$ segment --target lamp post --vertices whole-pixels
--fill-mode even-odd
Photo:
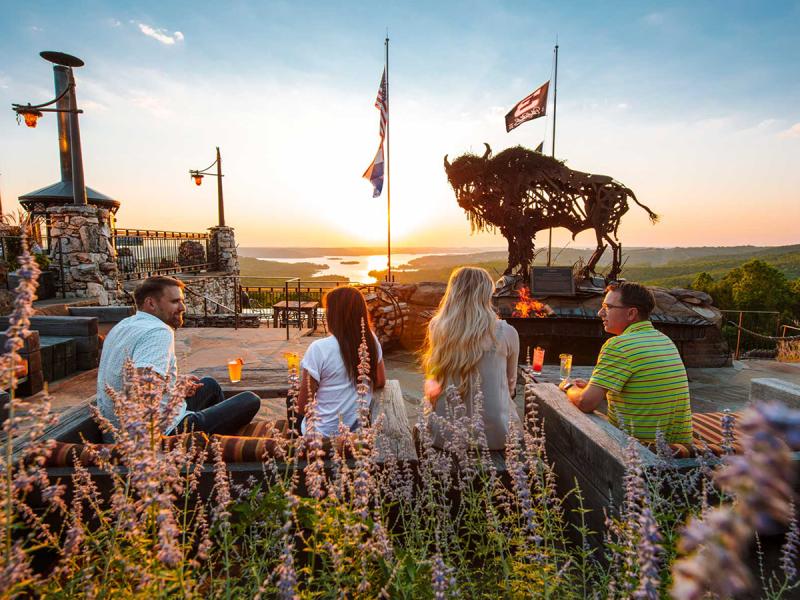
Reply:
[[[216,147],[216,161],[204,169],[200,170],[189,170],[190,176],[198,187],[202,184],[203,177],[207,175],[217,177],[218,205],[218,209],[219,227],[225,227],[224,209],[222,180],[223,176],[221,166],[221,157],[219,147]],[[209,171],[216,165],[216,173]]]
[[[78,109],[75,90],[76,86],[72,69],[84,66],[84,62],[78,58],[61,52],[45,51],[40,53],[41,57],[54,64],[54,72],[56,99],[38,105],[24,104],[12,104],[12,109],[17,115],[18,123],[21,117],[29,128],[35,128],[40,117],[46,112],[58,113],[59,144],[62,149],[68,148],[70,159],[66,162],[63,152],[61,161],[62,181],[72,181],[73,203],[80,206],[87,204],[78,116],[83,111]],[[47,108],[54,104],[57,108]]]

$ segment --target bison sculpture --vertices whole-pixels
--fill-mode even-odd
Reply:
[[[508,266],[504,275],[517,274],[527,279],[535,253],[535,234],[544,229],[562,227],[572,232],[573,240],[580,231],[594,229],[598,246],[581,273],[584,277],[596,272],[595,268],[608,244],[613,248],[612,266],[607,275],[607,279],[615,279],[620,275],[622,247],[617,235],[620,219],[629,209],[629,198],[644,209],[654,224],[659,217],[638,201],[632,190],[608,176],[590,174],[572,170],[559,160],[519,146],[507,149],[493,157],[491,147],[485,143],[486,150],[483,156],[467,153],[450,162],[444,156],[444,167],[459,204],[467,214],[473,231],[500,231],[508,243]]]

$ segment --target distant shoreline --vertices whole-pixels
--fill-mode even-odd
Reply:
[[[386,246],[342,247],[255,247],[239,246],[238,253],[242,256],[257,258],[298,258],[323,257],[360,256],[371,255],[386,255]],[[468,254],[497,251],[506,251],[505,247],[492,247],[480,248],[458,247],[411,247],[399,246],[392,248],[392,252],[398,254]]]
[[[316,257],[334,257],[376,255],[386,255],[386,246],[321,247],[273,247],[239,246],[238,251],[240,256],[256,258],[296,259]],[[788,251],[800,251],[800,245],[783,245],[775,246],[750,244],[734,246],[714,246],[626,247],[624,253],[628,255],[651,251],[692,251],[704,254],[723,254],[784,249]],[[492,252],[507,252],[506,246],[468,247],[400,246],[391,248],[393,253],[402,254],[432,255],[455,254],[480,254]],[[570,251],[593,251],[595,248],[573,246],[569,246]]]

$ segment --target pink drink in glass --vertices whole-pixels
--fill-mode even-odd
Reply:
[[[532,367],[534,373],[539,374],[541,373],[543,365],[545,352],[543,348],[537,346],[534,351],[533,356],[533,360]]]

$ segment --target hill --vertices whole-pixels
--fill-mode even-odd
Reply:
[[[299,277],[305,282],[320,280],[331,281],[335,280],[342,281],[347,281],[346,277],[331,275],[316,277],[311,276],[316,272],[327,269],[327,265],[308,262],[286,263],[278,261],[262,260],[244,256],[239,258],[242,286],[276,286],[283,285],[283,280],[288,278]]]
[[[757,247],[753,246],[685,248],[636,248],[625,251],[623,277],[629,280],[669,287],[686,287],[702,272],[707,272],[716,279],[745,262],[754,258],[760,259],[776,267],[790,279],[800,278],[800,245],[776,247]],[[506,267],[506,252],[483,252],[458,256],[427,256],[412,260],[405,267],[410,270],[395,270],[395,278],[401,282],[446,281],[451,271],[458,266],[477,266],[485,268],[494,276],[499,276]],[[553,264],[559,266],[573,266],[579,259],[588,260],[591,251],[578,249],[567,249],[560,252],[553,251]],[[546,264],[546,255],[543,251],[537,256],[536,265]],[[385,277],[385,271],[371,271],[370,275],[379,279]],[[604,260],[600,265],[608,266],[609,260]]]

